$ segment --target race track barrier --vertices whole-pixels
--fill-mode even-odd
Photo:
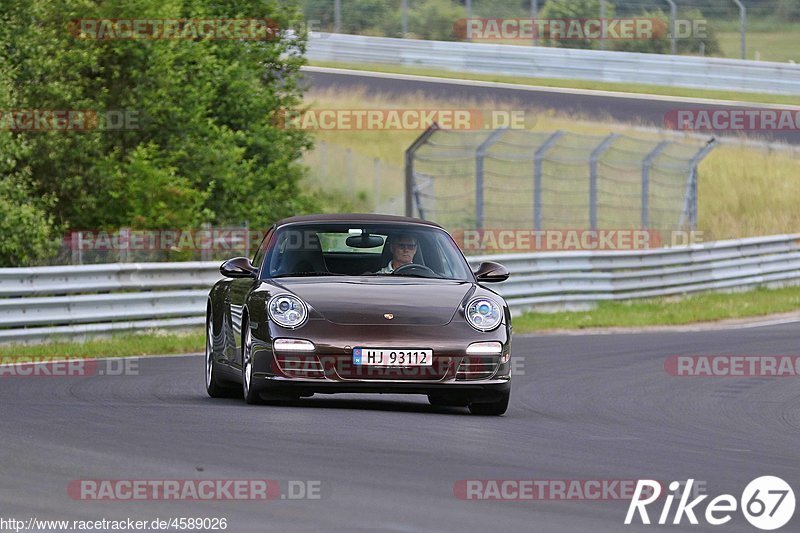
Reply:
[[[307,56],[309,60],[358,64],[384,64],[446,71],[539,78],[577,79],[604,82],[647,84],[702,89],[800,95],[800,65],[785,63],[719,58],[560,48],[390,38],[327,33],[315,33],[308,41]]]
[[[679,248],[630,251],[577,251],[475,256],[467,257],[473,269],[484,260],[498,261],[513,273],[508,281],[490,286],[505,297],[515,315],[530,310],[590,308],[598,302],[685,294],[703,291],[732,290],[800,283],[800,234],[710,242]],[[0,342],[38,341],[56,337],[89,336],[124,331],[201,327],[204,321],[208,290],[220,277],[218,262],[186,262],[182,263],[137,263],[0,269]]]

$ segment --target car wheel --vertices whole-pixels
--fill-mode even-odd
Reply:
[[[236,388],[221,382],[218,378],[217,366],[213,356],[213,321],[210,313],[207,318],[206,329],[205,364],[205,377],[206,389],[209,396],[213,398],[221,398],[233,396],[236,392]]]
[[[474,415],[497,416],[504,414],[507,410],[510,397],[510,391],[505,393],[501,399],[497,401],[488,403],[470,403],[469,408],[470,412]]]
[[[259,394],[253,391],[252,385],[253,371],[252,346],[253,342],[252,337],[252,332],[249,324],[249,320],[245,320],[242,325],[243,329],[242,356],[242,379],[243,395],[244,399],[247,404],[261,404],[262,400]]]

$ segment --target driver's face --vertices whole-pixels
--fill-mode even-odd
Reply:
[[[416,242],[410,238],[400,238],[399,240],[391,245],[394,261],[399,265],[411,263],[416,252]]]

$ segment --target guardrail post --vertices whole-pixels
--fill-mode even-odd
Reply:
[[[642,181],[641,204],[641,226],[643,230],[649,228],[649,200],[650,170],[653,160],[670,144],[670,141],[661,141],[644,159],[642,165]]]
[[[590,229],[597,230],[597,167],[599,159],[618,135],[619,134],[613,133],[606,136],[603,140],[592,152],[590,158],[589,208],[589,217]]]
[[[534,165],[534,230],[541,230],[542,222],[542,163],[545,155],[549,150],[564,134],[562,130],[557,130],[544,141],[537,149],[534,154],[533,167]]]
[[[503,127],[493,131],[476,149],[475,178],[475,209],[476,229],[482,229],[484,216],[484,160],[486,153],[491,146],[498,141],[508,128]]]
[[[712,138],[704,147],[699,150],[691,160],[689,164],[689,174],[684,195],[684,207],[679,222],[679,229],[683,228],[688,219],[690,230],[695,230],[697,226],[698,210],[697,206],[698,200],[697,185],[698,177],[697,168],[699,164],[716,146],[716,139]]]
[[[414,190],[415,186],[414,171],[414,159],[416,152],[440,127],[434,122],[406,149],[404,158],[405,162],[405,216],[412,217],[414,210]]]

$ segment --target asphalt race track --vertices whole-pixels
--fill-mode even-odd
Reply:
[[[754,104],[739,106],[705,102],[697,99],[668,97],[648,95],[627,95],[623,93],[517,86],[505,84],[501,87],[487,86],[478,82],[458,80],[432,80],[417,76],[404,76],[396,74],[381,74],[316,67],[307,67],[303,70],[309,86],[314,89],[336,88],[351,91],[357,88],[364,88],[367,94],[386,94],[394,97],[421,94],[452,101],[471,100],[478,102],[487,101],[549,110],[581,117],[585,119],[608,120],[657,128],[664,128],[666,113],[678,109],[705,110],[786,107]],[[800,145],[800,131],[795,129],[759,133],[747,132],[742,134],[759,141]],[[724,135],[739,135],[725,132],[698,132],[701,136]]]
[[[515,337],[514,356],[519,359],[509,412],[503,417],[471,417],[464,408],[431,408],[423,397],[379,396],[316,397],[285,406],[248,406],[236,399],[212,400],[203,391],[203,359],[197,356],[139,359],[137,375],[78,377],[0,377],[0,480],[0,517],[84,520],[136,518],[226,517],[231,531],[600,531],[756,531],[738,510],[726,526],[688,526],[623,526],[628,501],[467,501],[454,497],[454,483],[463,479],[605,480],[701,480],[711,497],[728,492],[738,499],[747,482],[762,475],[779,475],[798,491],[800,480],[800,386],[797,378],[694,378],[668,376],[663,360],[671,354],[753,354],[798,355],[800,323],[737,330],[635,334]],[[68,482],[81,479],[257,479],[321,481],[321,499],[256,501],[84,501],[68,496]],[[781,531],[798,531],[800,511]],[[651,510],[653,521],[660,515],[661,504]],[[709,498],[699,506],[701,515]]]

